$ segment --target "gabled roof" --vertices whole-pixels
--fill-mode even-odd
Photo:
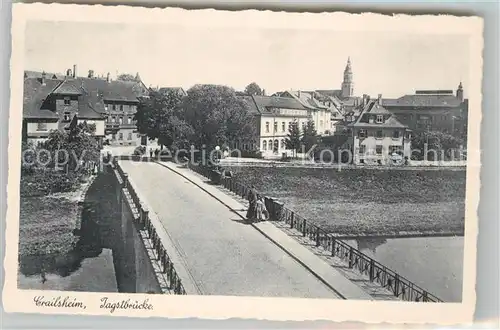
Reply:
[[[292,98],[275,96],[259,96],[255,95],[251,96],[257,108],[260,113],[271,113],[270,108],[294,109],[301,110],[307,110],[301,103],[296,100]]]
[[[405,95],[399,98],[395,99],[383,99],[383,105],[387,107],[458,107],[463,103],[454,95],[435,95],[417,94],[412,95]]]
[[[392,128],[407,128],[407,126],[401,123],[386,109],[379,104],[378,100],[370,100],[354,123],[349,124],[346,126],[353,127],[369,127]],[[368,114],[378,115],[380,114],[385,116],[385,119],[383,123],[372,123],[368,122],[367,117]]]

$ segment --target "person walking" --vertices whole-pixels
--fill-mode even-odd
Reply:
[[[248,201],[249,201],[249,205],[246,216],[248,221],[252,221],[256,219],[257,212],[257,206],[258,194],[256,189],[254,185],[252,185],[247,197]]]
[[[150,158],[153,158],[153,150],[151,147],[149,151],[150,155]]]

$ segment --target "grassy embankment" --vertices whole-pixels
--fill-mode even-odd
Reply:
[[[406,171],[397,171],[373,169],[338,170],[332,169],[249,167],[234,167],[235,176],[245,184],[254,184],[265,195],[277,198],[289,208],[303,217],[340,236],[412,236],[441,235],[463,235],[464,230],[465,194],[465,171],[458,170]]]
[[[19,240],[19,254],[20,271],[27,276],[48,272],[56,272],[65,275],[78,267],[79,257],[75,255],[75,250],[79,237],[74,234],[80,215],[81,209],[78,204],[80,196],[88,184],[87,180],[69,180],[66,186],[62,186],[59,179],[49,174],[45,178],[41,175],[23,175],[21,180],[20,215]],[[52,179],[53,183],[44,181],[48,178]],[[58,185],[56,190],[53,186]]]

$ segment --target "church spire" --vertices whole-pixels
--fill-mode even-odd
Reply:
[[[347,62],[344,72],[344,78],[342,83],[341,92],[343,98],[345,98],[349,97],[353,95],[353,90],[354,86],[353,79],[350,56],[349,55]]]

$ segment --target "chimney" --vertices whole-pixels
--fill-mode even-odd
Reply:
[[[88,73],[88,78],[94,78],[94,71],[93,70],[89,70]]]
[[[41,81],[42,85],[45,85],[46,81],[46,74],[44,70],[41,75]]]
[[[76,78],[77,76],[77,66],[75,63],[73,66],[73,78]]]
[[[381,105],[382,105],[382,94],[378,94],[378,104]]]
[[[72,76],[72,70],[71,69],[67,69],[66,74],[67,78],[68,77]]]
[[[368,96],[367,94],[363,94],[363,101],[362,106],[365,107],[368,101]]]
[[[299,99],[301,96],[301,91],[299,89],[298,94]]]
[[[264,88],[262,91],[262,95],[265,96],[266,96],[266,92]]]
[[[110,73],[108,72],[106,77],[106,81],[109,82],[110,82]]]

